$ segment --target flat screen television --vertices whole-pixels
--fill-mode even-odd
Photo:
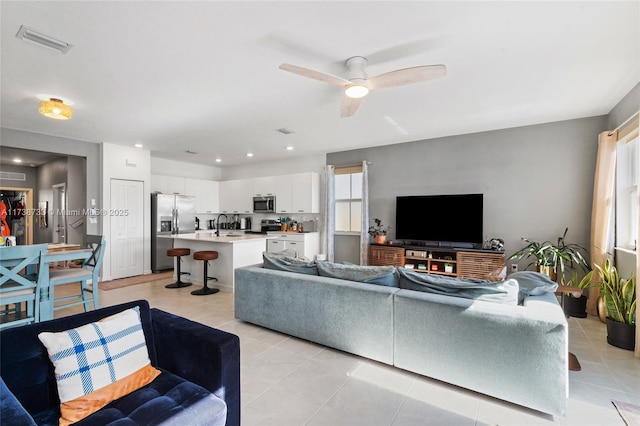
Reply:
[[[396,216],[395,239],[410,242],[419,242],[428,245],[442,245],[452,247],[481,247],[483,242],[483,194],[453,194],[449,195],[401,196],[396,197]]]

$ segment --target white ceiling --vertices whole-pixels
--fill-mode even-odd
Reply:
[[[157,157],[224,167],[291,156],[308,155],[606,114],[640,81],[640,1],[570,2],[398,2],[289,1],[277,2],[168,1],[104,2],[1,1],[1,126],[88,141],[128,145],[140,142]],[[369,57],[369,76],[396,69],[429,64],[445,64],[449,70],[445,78],[371,92],[353,118],[340,118],[341,89],[277,69],[283,61],[346,77],[345,60],[356,55]],[[37,113],[39,93],[55,95],[75,101],[73,120],[63,121],[44,118]],[[66,55],[15,38],[21,24],[74,45]],[[296,131],[291,136],[275,132],[281,126]],[[250,150],[256,155],[250,159],[244,155]],[[224,162],[213,162],[218,155]]]

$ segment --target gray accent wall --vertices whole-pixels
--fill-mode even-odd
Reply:
[[[363,160],[370,160],[369,177],[370,218],[380,218],[383,222],[392,226],[388,238],[395,239],[395,196],[478,193],[484,193],[484,238],[500,237],[505,241],[505,254],[509,255],[524,246],[521,236],[537,240],[555,240],[569,226],[567,241],[589,246],[592,193],[598,134],[606,128],[607,116],[586,118],[471,134],[453,136],[328,154],[325,162],[337,166],[357,164]],[[429,222],[429,212],[416,212],[413,220],[417,226],[443,226]],[[460,212],[460,220],[464,220],[464,212]]]
[[[66,188],[67,180],[67,158],[63,158],[41,165],[37,170],[37,188],[34,197],[34,204],[37,205],[41,202],[48,202],[47,227],[40,227],[36,221],[34,232],[34,244],[53,242],[54,222],[54,215],[58,215],[62,213],[54,210],[53,195],[53,185],[65,184],[65,189],[68,194],[68,188]]]

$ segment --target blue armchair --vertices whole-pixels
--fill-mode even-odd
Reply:
[[[84,325],[138,305],[151,363],[162,373],[149,384],[111,403],[75,424],[79,426],[107,424],[113,422],[124,425],[145,425],[165,423],[188,425],[217,425],[240,426],[240,355],[239,338],[232,334],[203,325],[158,309],[150,309],[146,301],[140,300],[53,320],[0,331],[0,418],[3,424],[17,424],[58,425],[60,404],[53,367],[45,348],[37,336],[44,331],[59,332]]]

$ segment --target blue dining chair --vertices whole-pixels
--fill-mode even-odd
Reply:
[[[106,245],[105,236],[85,235],[85,246],[93,250],[91,255],[85,260],[80,268],[52,269],[49,272],[49,292],[50,298],[53,302],[53,311],[83,304],[85,313],[90,311],[90,304],[93,303],[93,309],[99,309],[99,293],[98,288],[99,274],[104,256]],[[60,297],[55,296],[55,287],[62,284],[74,283],[79,282],[80,286],[79,291],[71,295]],[[91,286],[87,285],[89,280],[91,280]]]
[[[47,282],[45,258],[47,251],[47,244],[30,245],[6,247],[0,248],[0,306],[17,305],[13,311],[4,310],[0,317],[0,330],[21,325],[39,322],[40,295]],[[26,269],[32,265],[38,265],[35,274],[31,274]],[[24,312],[18,308],[24,301],[26,308]]]

